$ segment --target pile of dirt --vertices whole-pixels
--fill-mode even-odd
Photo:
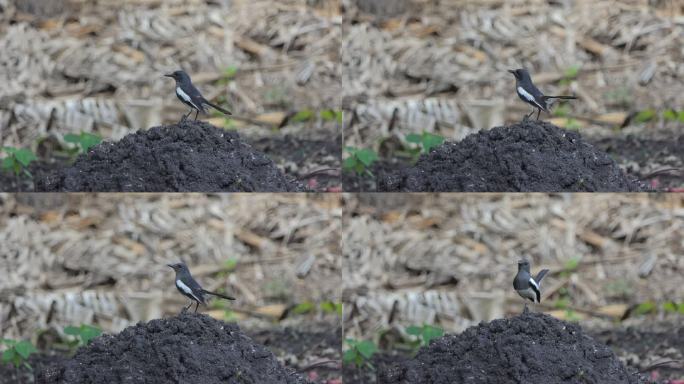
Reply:
[[[447,142],[421,157],[415,166],[382,177],[378,182],[378,190],[383,191],[460,191],[505,192],[532,191],[545,192],[572,191],[639,191],[645,188],[638,181],[630,179],[609,156],[585,141],[578,133],[564,130],[549,123],[528,120],[508,126],[497,127],[474,134],[457,143]]]
[[[378,372],[378,384],[401,383],[424,384],[457,383],[485,383],[489,384],[506,383],[596,383],[610,384],[645,383],[648,381],[629,371],[608,347],[586,335],[578,325],[559,320],[545,314],[526,312],[513,318],[496,320],[469,328],[460,335],[447,335],[434,341],[427,347],[421,349],[415,358]]]
[[[297,374],[281,366],[270,351],[243,334],[237,325],[225,323],[202,314],[182,314],[171,318],[154,320],[127,328],[117,335],[106,335],[96,338],[87,346],[79,349],[74,357],[60,364],[45,369],[37,375],[36,383],[42,384],[55,383],[149,383],[194,383],[211,384],[215,383],[254,384],[296,384],[310,383]]]
[[[224,131],[204,122],[187,120],[178,124],[156,127],[128,135],[116,143],[105,142],[93,148],[86,154],[80,156],[72,166],[36,181],[36,191],[79,191],[174,192],[184,191],[201,192],[287,192],[304,190],[299,183],[287,180],[285,176],[267,156],[241,141],[237,133]]]

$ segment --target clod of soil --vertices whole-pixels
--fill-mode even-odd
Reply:
[[[182,314],[175,317],[154,320],[129,327],[116,335],[106,335],[96,338],[87,346],[79,349],[74,357],[58,365],[47,368],[37,375],[36,384],[65,383],[80,384],[93,383],[140,383],[153,384],[157,383],[248,384],[303,384],[309,382],[297,374],[281,366],[274,355],[264,347],[243,334],[237,325],[225,323],[202,314]]]
[[[299,183],[287,180],[285,176],[270,159],[247,144],[241,141],[237,133],[224,131],[204,122],[187,120],[178,124],[157,127],[127,135],[117,143],[104,142],[79,157],[73,166],[63,169],[36,182],[36,191],[79,191],[174,192],[181,191],[204,192],[279,192],[300,191],[304,189]]]
[[[498,192],[535,191],[540,192],[575,191],[639,191],[645,188],[638,181],[630,179],[608,155],[583,140],[578,133],[564,130],[549,123],[529,120],[508,126],[497,127],[474,134],[457,143],[447,142],[421,157],[415,166],[383,177],[377,184],[380,191],[465,191]]]
[[[408,383],[414,384],[479,383],[495,384],[512,383],[587,383],[618,384],[645,383],[644,379],[630,372],[608,347],[586,335],[578,325],[559,320],[545,314],[526,312],[521,315],[506,319],[500,319],[469,328],[460,335],[447,335],[434,341],[427,347],[421,349],[415,358],[378,372],[378,383],[385,384]]]

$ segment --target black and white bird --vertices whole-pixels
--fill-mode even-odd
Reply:
[[[507,70],[515,76],[516,80],[516,91],[520,99],[537,109],[537,121],[541,111],[549,112],[549,109],[555,100],[556,99],[576,99],[576,96],[545,96],[532,82],[529,72],[525,69],[518,69],[514,70]],[[524,120],[528,119],[534,112],[533,109],[532,112],[525,116]]]
[[[217,105],[210,102],[204,98],[196,87],[192,83],[190,76],[185,72],[181,70],[168,74],[163,75],[175,79],[176,85],[175,92],[179,100],[191,108],[189,112],[180,120],[184,121],[195,109],[196,113],[195,120],[197,119],[199,112],[207,113],[206,112],[205,106],[210,106],[227,115],[232,115],[231,112]]]
[[[548,269],[544,269],[539,272],[535,278],[530,273],[530,263],[526,260],[520,260],[518,263],[518,271],[513,282],[513,286],[517,293],[522,297],[530,300],[534,303],[540,303],[541,299],[541,283],[544,277],[549,271]],[[527,304],[525,304],[525,308],[527,308]]]
[[[175,281],[176,287],[180,293],[191,299],[190,304],[181,311],[183,312],[187,311],[196,302],[195,314],[196,313],[200,303],[206,305],[206,303],[204,295],[211,295],[230,300],[236,300],[233,297],[214,292],[208,291],[202,288],[194,279],[185,263],[181,262],[173,264],[167,264],[176,272]]]

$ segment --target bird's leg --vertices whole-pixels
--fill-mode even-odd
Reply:
[[[196,110],[196,115],[194,120],[196,121],[198,117],[199,110]]]
[[[193,109],[191,108],[187,114],[185,114],[181,120],[181,122],[185,121],[190,114],[191,114]]]
[[[525,116],[523,120],[524,121],[528,120],[534,112],[534,108],[530,113]]]
[[[538,112],[537,115],[536,121],[537,120],[538,122],[540,114],[541,110],[542,109],[538,109],[537,111]]]
[[[184,313],[192,306],[193,302],[192,300],[191,300],[189,305],[182,310],[181,313]]]

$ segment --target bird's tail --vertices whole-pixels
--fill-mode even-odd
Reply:
[[[542,269],[537,275],[535,279],[535,281],[540,285],[542,280],[549,271],[548,269]]]
[[[203,103],[208,105],[221,112],[227,115],[231,115],[233,114],[229,111],[223,108],[204,99],[203,102]]]
[[[550,99],[577,99],[577,97],[575,96],[543,96],[543,97],[545,100]]]
[[[218,293],[209,291],[204,289],[202,289],[202,293],[211,295],[223,298],[229,300],[237,300],[233,297]]]

